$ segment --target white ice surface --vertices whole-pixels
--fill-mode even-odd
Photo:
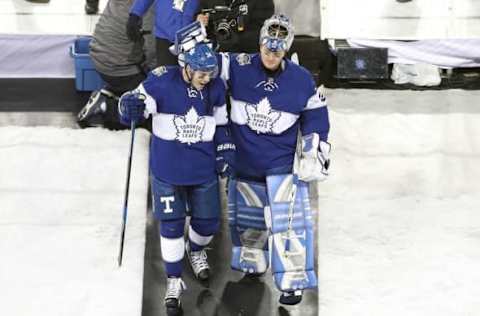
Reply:
[[[137,131],[134,152],[123,265],[119,269],[117,263],[125,183],[130,136],[130,132],[113,132],[97,129],[79,130],[48,127],[1,127],[0,132],[0,307],[2,315],[29,316],[37,315],[72,316],[141,315],[148,170],[148,134],[143,131]]]
[[[328,91],[332,127],[330,140],[333,144],[331,179],[319,185],[318,242],[319,258],[319,314],[323,316],[480,316],[480,184],[480,91],[388,91],[335,89]],[[139,199],[130,201],[124,268],[118,270],[116,263],[129,137],[127,132],[119,133],[97,130],[75,130],[40,127],[32,128],[9,127],[0,129],[0,303],[2,314],[26,316],[47,315],[89,316],[96,315],[139,315],[141,304],[141,280],[143,255],[147,160],[146,153],[147,137],[138,133],[136,144],[134,162],[132,197]]]
[[[320,206],[319,219],[319,314],[325,316],[395,316],[467,316],[480,315],[480,127],[480,92],[455,90],[414,92],[410,91],[339,90],[329,91],[332,128],[330,140],[333,144],[332,175],[328,181],[319,185]]]

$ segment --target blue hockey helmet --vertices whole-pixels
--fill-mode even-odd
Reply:
[[[211,78],[215,77],[218,73],[218,68],[217,59],[214,52],[211,48],[207,43],[197,43],[195,46],[183,54],[183,63],[185,68],[187,65],[194,71],[211,72]]]
[[[283,51],[287,52],[290,48],[293,42],[294,36],[294,30],[293,26],[288,17],[282,14],[276,14],[271,17],[265,21],[260,31],[260,36],[259,41],[260,45],[264,45],[271,51],[275,52],[279,51]]]

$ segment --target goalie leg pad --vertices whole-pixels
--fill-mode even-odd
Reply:
[[[267,199],[266,189],[264,184],[234,179],[229,180],[228,201],[229,223],[232,242],[232,257],[231,266],[233,269],[252,274],[261,274],[267,271],[268,265],[268,232],[266,228],[264,216],[264,209]]]
[[[289,210],[292,199],[292,193],[294,177],[290,174],[284,175],[275,175],[267,176],[267,187],[269,202],[270,206],[265,211],[270,213],[265,216],[269,221],[269,225],[271,232],[271,260],[272,270],[277,288],[282,291],[293,291],[297,290],[317,287],[317,280],[314,268],[314,248],[313,223],[308,192],[308,183],[301,181],[296,182],[297,187],[293,207],[293,215],[289,232]]]

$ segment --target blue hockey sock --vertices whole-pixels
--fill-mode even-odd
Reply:
[[[165,267],[166,274],[170,277],[180,277],[182,272],[183,262],[183,258],[185,250],[184,233],[184,229],[185,219],[185,218],[168,221],[161,221],[159,224],[160,240],[162,257]]]

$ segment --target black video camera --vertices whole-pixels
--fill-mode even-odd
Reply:
[[[227,41],[231,39],[234,32],[242,32],[245,28],[244,19],[248,14],[248,9],[247,0],[233,0],[229,6],[224,6],[218,5],[211,8],[201,10],[201,13],[205,14],[209,13],[209,24],[207,28],[208,35],[213,36],[212,39],[219,43]]]

